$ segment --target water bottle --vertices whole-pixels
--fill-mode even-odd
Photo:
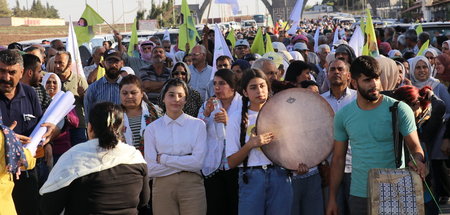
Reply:
[[[219,123],[215,122],[215,127],[217,135],[219,139],[225,139],[225,127],[224,123]],[[213,100],[214,110],[211,115],[212,116],[214,117],[216,113],[221,112],[220,107],[221,109],[221,105],[219,100],[217,99],[215,99]]]

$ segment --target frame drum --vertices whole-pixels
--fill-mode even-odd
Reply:
[[[297,170],[299,163],[304,163],[309,168],[316,166],[328,157],[333,147],[333,123],[334,113],[328,102],[319,95],[308,90],[300,88],[291,88],[280,92],[271,97],[265,104],[258,115],[256,126],[256,133],[262,133],[271,132],[275,135],[272,142],[262,147],[264,154],[274,163],[287,169],[293,170]]]

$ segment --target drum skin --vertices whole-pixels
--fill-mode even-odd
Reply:
[[[308,90],[300,88],[292,88],[279,92],[268,100],[259,112],[257,120],[256,129],[257,134],[271,132],[275,135],[273,141],[268,144],[261,147],[264,153],[272,162],[289,170],[297,170],[299,163],[304,163],[309,168],[316,166],[328,157],[333,147],[333,123],[334,113],[328,102],[319,95]]]

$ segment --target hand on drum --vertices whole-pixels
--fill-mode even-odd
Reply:
[[[252,134],[247,144],[250,144],[251,148],[255,148],[260,147],[269,143],[273,140],[274,137],[272,132],[269,132],[265,133],[256,135],[252,133]]]
[[[221,108],[221,112],[216,113],[214,117],[214,120],[218,123],[224,123],[226,125],[228,120],[228,116],[226,110],[223,108]]]
[[[302,163],[299,163],[298,168],[296,171],[297,174],[302,175],[308,172],[309,170],[309,169],[306,164]]]
[[[424,162],[421,160],[414,158],[415,159],[415,163],[412,161],[409,162],[409,167],[415,171],[422,179],[425,179],[426,175],[427,175],[426,170],[427,172]]]

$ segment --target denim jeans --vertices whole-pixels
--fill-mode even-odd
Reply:
[[[298,177],[300,176],[295,176],[292,180],[293,194],[292,215],[324,215],[324,205],[321,186],[321,178],[318,172],[310,176],[303,178]]]
[[[290,177],[288,175],[288,171],[279,167],[271,167],[266,169],[249,167],[246,171],[246,174],[248,178],[248,184],[244,183],[243,178],[243,169],[239,168],[239,202],[238,209],[240,215],[287,215],[291,214],[292,201],[293,195]]]

